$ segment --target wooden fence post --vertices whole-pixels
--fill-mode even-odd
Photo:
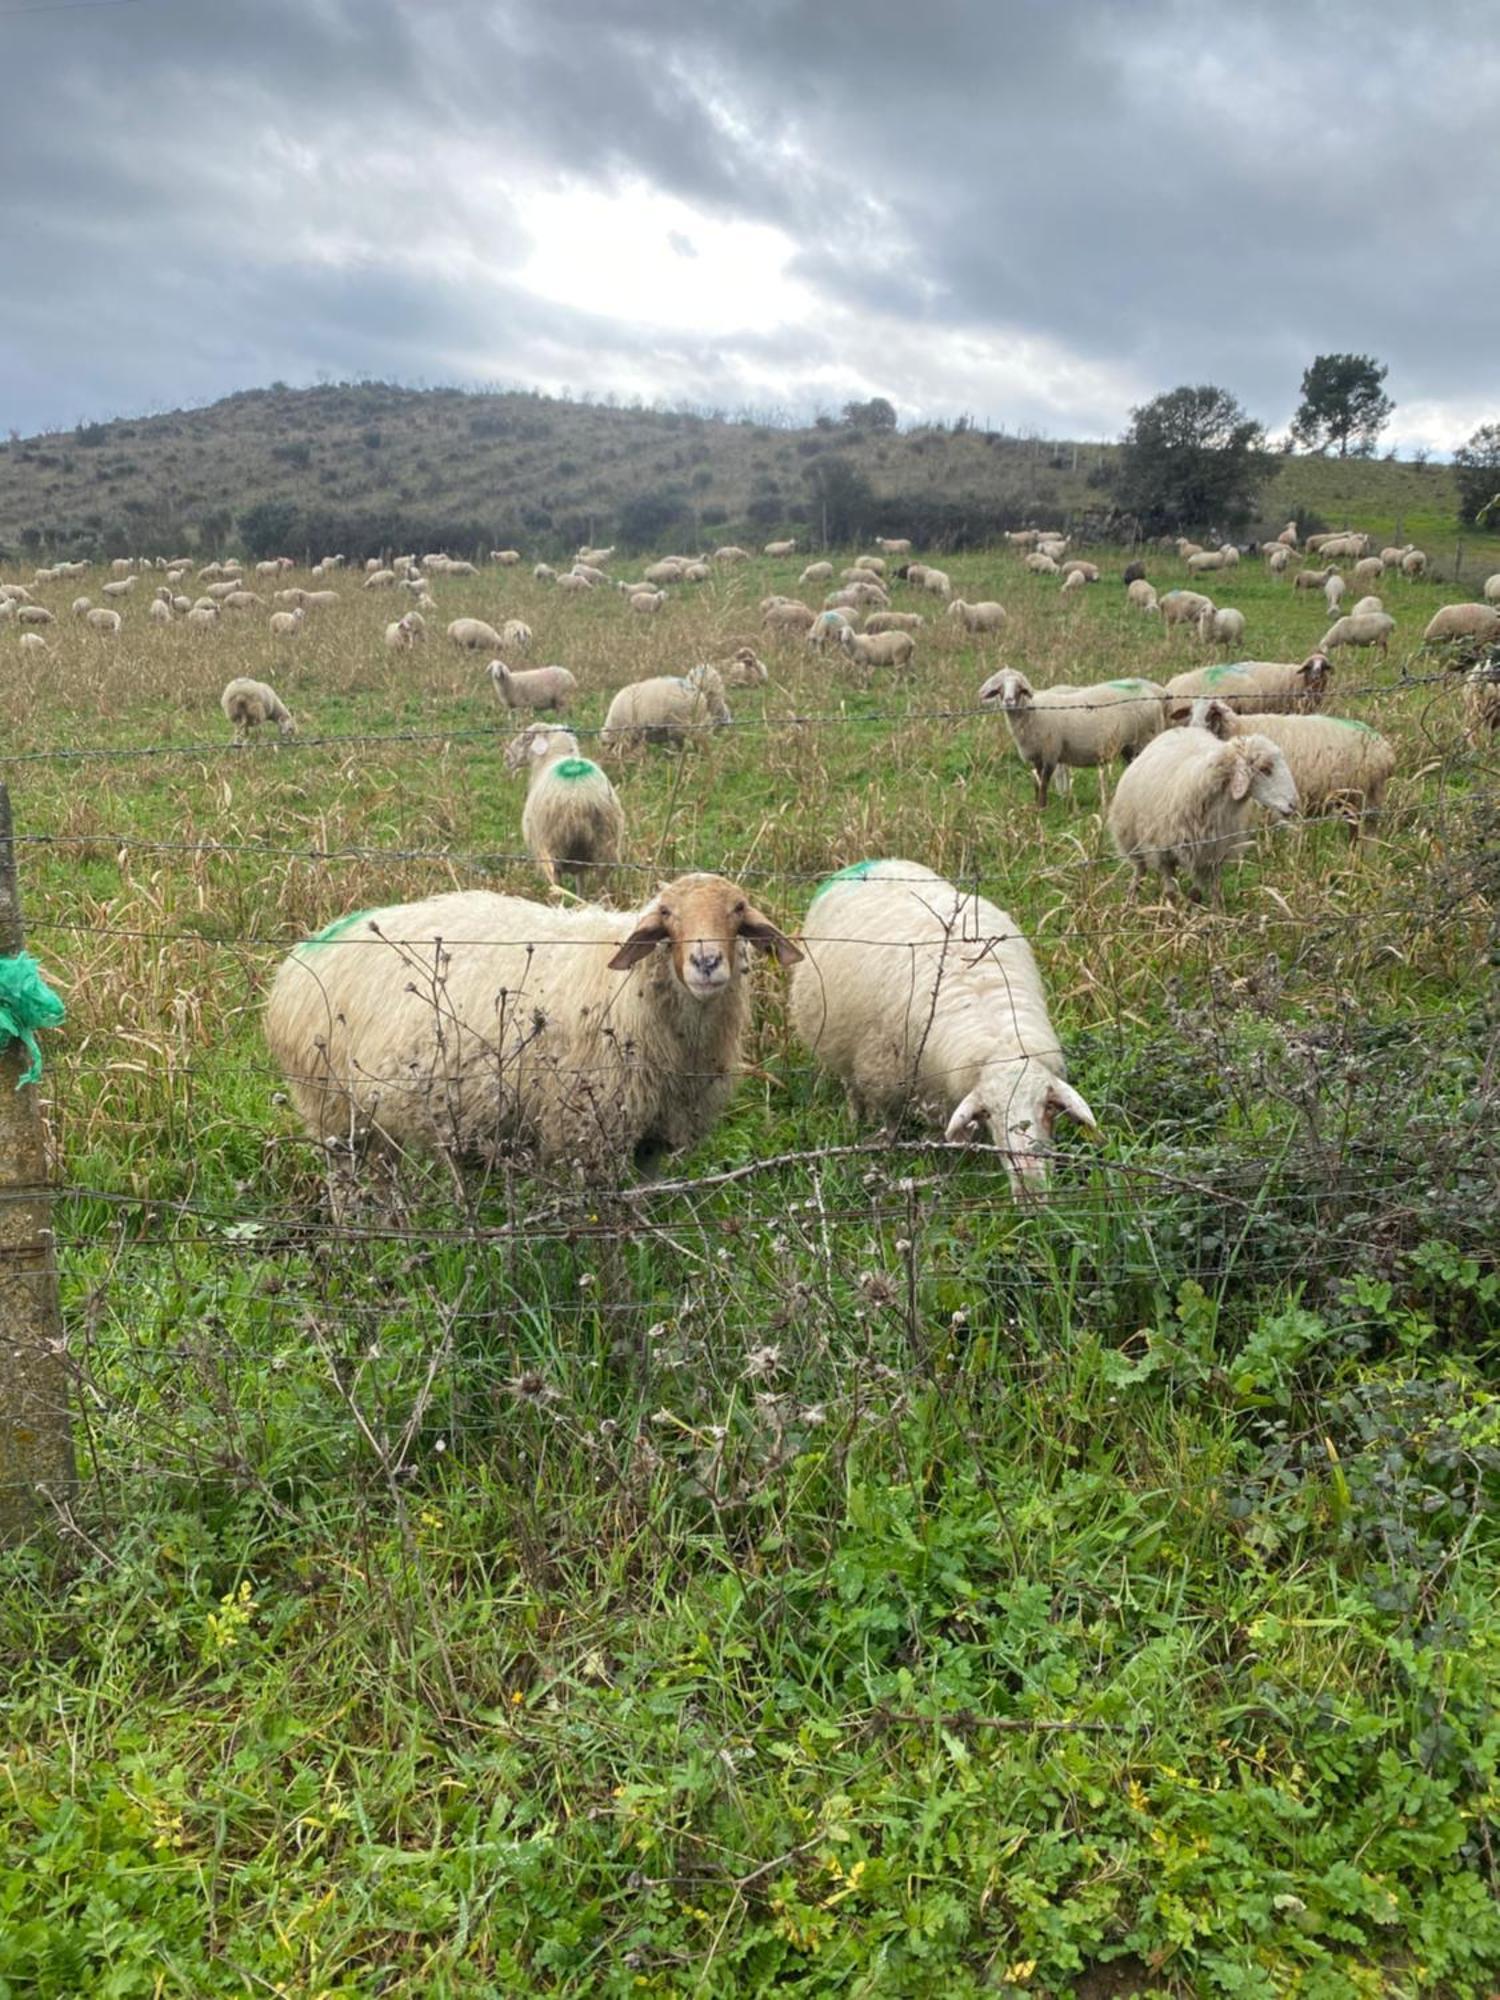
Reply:
[[[0,1051],[0,1544],[23,1539],[46,1513],[49,1501],[67,1502],[75,1481],[68,1394],[68,1372],[56,1271],[45,1138],[34,1086],[16,1087],[29,1059],[22,1043],[14,1041]],[[24,949],[10,800],[6,787],[0,783],[0,956],[13,957]]]

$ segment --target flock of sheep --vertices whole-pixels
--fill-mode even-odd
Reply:
[[[1089,1106],[1069,1083],[1034,955],[1008,914],[912,859],[862,860],[821,883],[794,937],[723,876],[686,874],[631,911],[558,899],[622,859],[627,815],[612,778],[566,726],[527,720],[506,751],[507,769],[527,773],[521,832],[553,891],[548,901],[472,890],[346,916],[295,949],[278,970],[265,1013],[266,1036],[308,1132],[326,1145],[496,1158],[517,1149],[599,1180],[702,1139],[723,1109],[745,1056],[751,952],[772,955],[789,970],[792,1029],[813,1057],[844,1082],[858,1116],[888,1121],[914,1109],[953,1141],[984,1134],[1003,1151],[1017,1189],[1041,1180],[1056,1119],[1095,1125]],[[978,690],[979,705],[1000,711],[1044,806],[1056,772],[1123,764],[1107,809],[1109,836],[1138,879],[1153,871],[1197,899],[1219,899],[1222,866],[1245,847],[1261,815],[1344,812],[1357,835],[1378,809],[1396,761],[1391,743],[1362,722],[1321,713],[1341,647],[1387,646],[1395,622],[1373,594],[1338,619],[1306,659],[1197,665],[1161,683],[1135,677],[1039,688],[1019,669],[1002,665]],[[858,676],[912,666],[930,615],[892,603],[897,582],[966,634],[1003,639],[1005,608],[955,597],[950,578],[891,539],[836,573],[828,560],[807,564],[798,586],[830,585],[821,607],[777,594],[760,604],[770,639],[837,648]],[[767,664],[745,644],[723,658],[617,689],[597,739],[608,756],[642,744],[685,745],[731,721],[726,690],[766,682]],[[256,581],[276,585],[268,603],[236,564],[205,565],[197,600],[183,590],[188,564],[169,565],[147,615],[208,633],[227,617],[264,609],[275,641],[293,645],[307,617],[341,601],[335,557],[314,566],[314,589],[283,583],[283,561],[257,564]],[[508,713],[567,715],[579,687],[564,666],[514,667],[534,639],[527,623],[456,617],[445,628],[454,648],[490,653],[488,682]],[[537,564],[532,575],[567,596],[617,589],[631,615],[656,616],[669,595],[749,558],[728,546],[708,557],[663,557],[634,581],[611,579],[612,549],[582,549],[571,571]],[[1321,573],[1302,568],[1291,527],[1262,551],[1273,572],[1317,581],[1333,613],[1343,593],[1332,560],[1354,558],[1353,580],[1422,573],[1418,550],[1367,551],[1364,536],[1321,537]],[[427,643],[431,576],[473,576],[475,566],[432,554],[369,567],[362,588],[407,593],[413,602],[385,627],[385,645],[401,652]],[[1186,589],[1158,594],[1138,563],[1124,577],[1130,604],[1217,647],[1244,639],[1244,616]],[[236,676],[220,698],[238,743],[266,724],[293,736],[295,718],[269,682]],[[1427,626],[1428,642],[1500,643],[1500,575],[1477,604],[1446,606]],[[1029,569],[1076,593],[1102,581],[1097,565],[1066,556],[1066,540],[1030,532],[1010,538]],[[33,647],[56,616],[35,593],[79,571],[62,563],[25,586],[0,584],[0,618]],[[77,598],[73,612],[109,640],[146,568],[116,561],[105,608]],[[1483,664],[1466,681],[1466,728],[1477,743],[1500,727],[1500,680]],[[1180,547],[1192,575],[1235,568],[1241,552]]]

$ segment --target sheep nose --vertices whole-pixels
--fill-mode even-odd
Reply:
[[[692,950],[691,961],[694,969],[704,976],[712,975],[724,963],[724,952],[716,946],[700,945]]]

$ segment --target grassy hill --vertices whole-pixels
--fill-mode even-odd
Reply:
[[[1115,448],[932,425],[900,433],[853,430],[829,421],[798,430],[702,414],[574,403],[530,393],[490,394],[366,384],[248,391],[207,406],[0,444],[0,547],[91,554],[213,549],[243,538],[247,510],[276,503],[285,514],[264,520],[270,542],[361,554],[389,544],[512,545],[546,557],[593,539],[640,547],[764,539],[777,530],[843,541],[858,533],[911,532],[927,547],[992,541],[1005,526],[1057,522],[1083,527],[1108,511],[1107,477]],[[1299,510],[1421,542],[1451,576],[1457,541],[1455,484],[1448,466],[1287,458],[1263,497],[1267,523]]]

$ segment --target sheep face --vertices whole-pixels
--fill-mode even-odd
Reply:
[[[1299,667],[1299,675],[1302,681],[1308,706],[1314,708],[1321,706],[1332,670],[1332,664],[1327,655],[1321,652],[1314,652]]]
[[[1268,737],[1253,735],[1236,740],[1237,754],[1229,775],[1229,795],[1236,803],[1250,799],[1280,819],[1288,819],[1298,811],[1299,799],[1295,784],[1283,753]]]
[[[803,954],[774,924],[751,905],[743,891],[720,876],[700,874],[683,877],[662,889],[640,917],[635,929],[609,961],[612,970],[628,971],[664,943],[670,944],[670,959],[676,979],[690,998],[709,1002],[735,984],[741,974],[741,943],[774,954],[785,967],[798,962]]]
[[[1066,1114],[1091,1131],[1098,1131],[1093,1113],[1080,1093],[1036,1061],[999,1064],[962,1100],[948,1121],[945,1139],[956,1143],[975,1137],[987,1124],[993,1143],[1006,1149],[1008,1174],[1014,1194],[1043,1187],[1047,1178],[1047,1156],[1057,1118]]]
[[[979,700],[982,705],[999,707],[1003,711],[1014,713],[1029,707],[1033,700],[1033,689],[1024,675],[1013,669],[1002,669],[987,680],[979,691]]]
[[[530,725],[512,740],[505,751],[505,766],[507,773],[512,775],[525,768],[532,768],[555,757],[579,755],[579,743],[571,732],[557,725],[540,723]]]

